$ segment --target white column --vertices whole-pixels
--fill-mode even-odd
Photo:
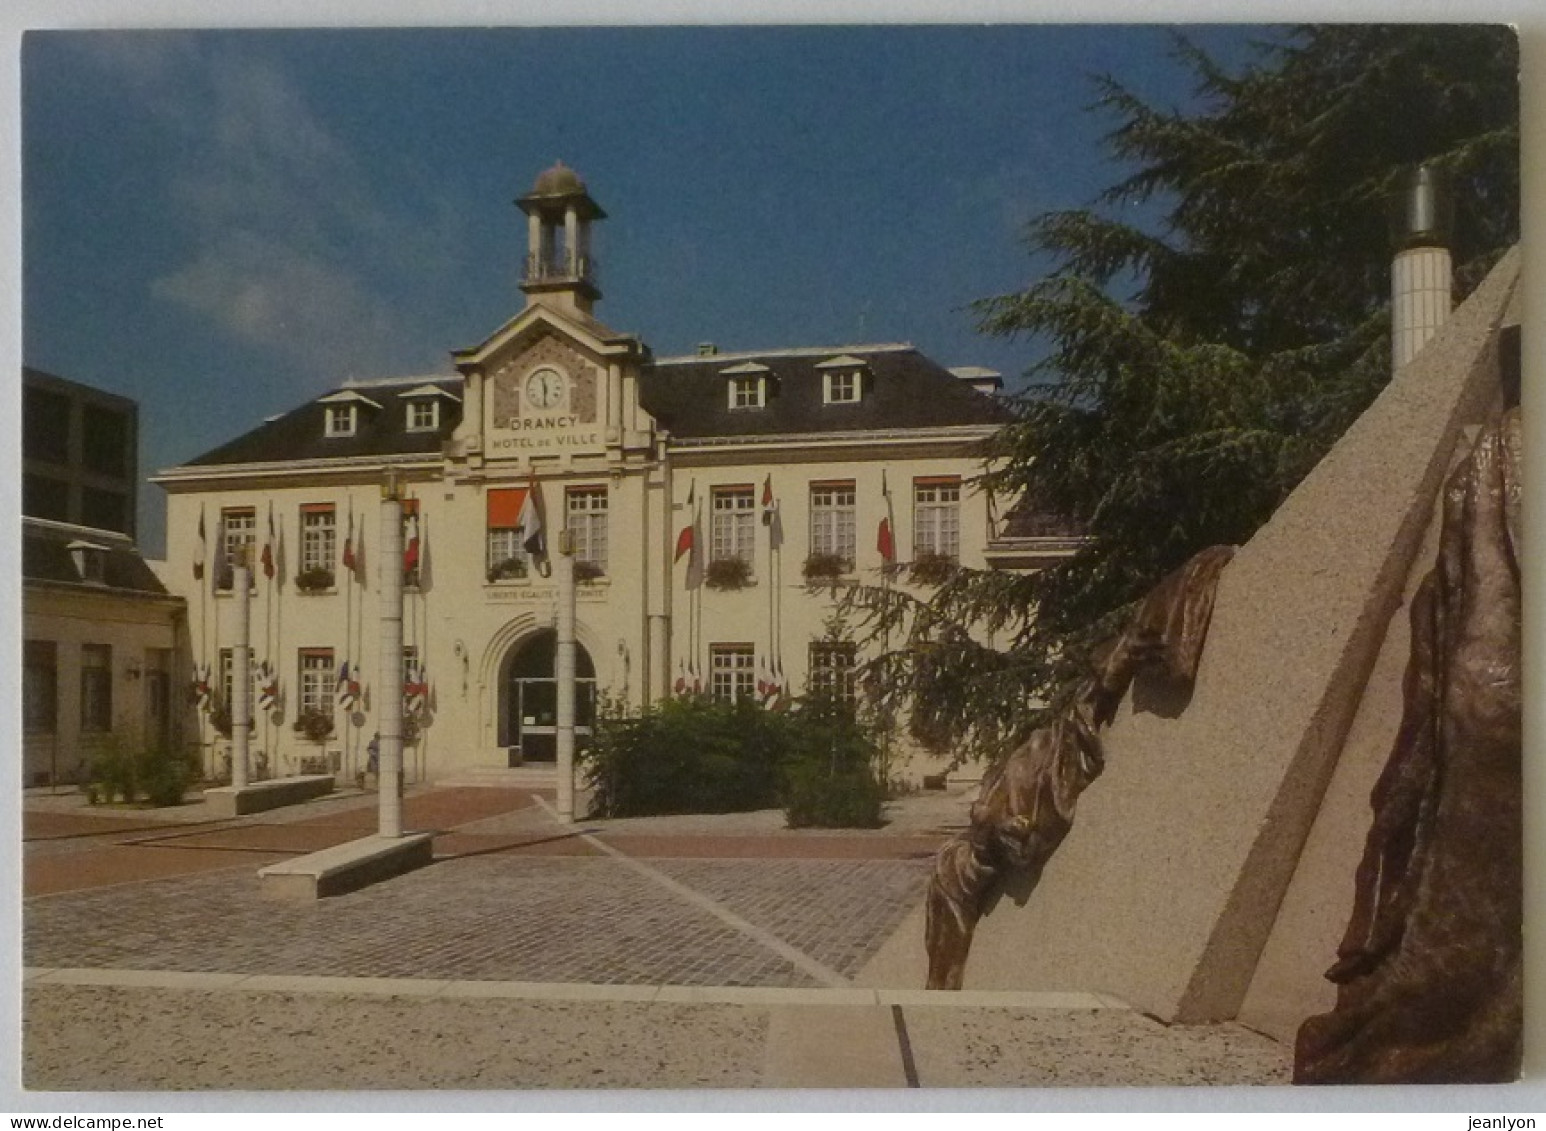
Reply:
[[[232,655],[232,689],[230,709],[232,732],[232,787],[239,789],[249,785],[249,751],[251,712],[250,595],[251,571],[247,560],[248,546],[240,549],[233,571],[233,595],[235,599],[236,626]]]
[[[1395,256],[1392,266],[1392,370],[1398,370],[1410,360],[1447,320],[1451,311],[1451,254],[1446,248],[1425,246],[1403,250]]]
[[[541,278],[542,271],[547,259],[547,250],[544,246],[544,228],[541,216],[534,211],[528,214],[528,265],[531,269],[530,279],[536,280]]]
[[[572,822],[574,815],[574,759],[576,688],[575,675],[575,599],[574,564],[570,532],[566,529],[559,534],[558,552],[554,566],[557,594],[555,677],[556,681],[556,743],[557,809],[562,820]]]
[[[565,255],[565,275],[571,277],[577,275],[579,271],[578,219],[575,207],[571,205],[566,208],[564,217],[565,239],[564,251]]]
[[[607,401],[606,424],[609,431],[615,431],[621,426],[623,390],[621,366],[614,361],[607,366]]]
[[[377,710],[379,733],[378,776],[378,834],[386,838],[403,836],[402,811],[403,603],[403,550],[402,509],[395,473],[389,473],[381,495],[378,573],[378,600],[380,604],[380,623]]]

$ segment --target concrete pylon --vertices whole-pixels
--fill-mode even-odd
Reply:
[[[1462,431],[1485,418],[1499,401],[1498,339],[1518,279],[1520,256],[1516,248],[1403,370],[1224,571],[1194,692],[1184,708],[1173,710],[1136,683],[1104,737],[1107,771],[1081,798],[1075,826],[1029,896],[1010,892],[979,922],[965,976],[964,989],[1077,990],[1110,994],[1168,1021],[1220,1020],[1238,1017],[1394,619]],[[1336,932],[1343,926],[1367,821],[1367,792],[1361,823],[1331,838],[1347,856],[1328,892]],[[1335,934],[1328,948],[1282,979],[1275,994],[1293,995],[1335,959]],[[1399,702],[1390,719],[1363,719],[1366,741],[1384,757],[1399,721]],[[889,956],[890,970],[923,978],[921,912],[912,953]]]

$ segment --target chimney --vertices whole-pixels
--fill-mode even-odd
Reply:
[[[716,356],[719,352],[716,344],[712,342],[701,342],[697,344],[697,355],[700,357],[707,357]]]
[[[1452,265],[1448,245],[1452,231],[1454,205],[1447,178],[1437,168],[1421,164],[1409,173],[1401,190],[1391,201],[1390,225],[1395,254],[1392,266],[1392,364],[1394,372],[1407,363],[1448,319],[1452,306]]]

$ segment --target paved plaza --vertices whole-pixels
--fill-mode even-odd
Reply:
[[[964,816],[965,796],[922,798],[897,810],[889,827],[868,833],[783,830],[780,813],[560,824],[546,795],[526,789],[468,787],[414,790],[405,801],[406,827],[438,831],[433,865],[346,895],[309,902],[277,900],[259,889],[260,866],[353,839],[375,828],[374,796],[354,793],[238,820],[210,821],[197,806],[138,812],[88,810],[66,796],[29,798],[24,829],[25,1086],[42,1090],[910,1086],[1287,1081],[1288,1050],[1232,1025],[1168,1029],[1098,995],[937,995],[909,985],[872,990],[860,975],[922,901],[933,851]]]

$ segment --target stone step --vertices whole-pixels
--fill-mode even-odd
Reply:
[[[433,778],[432,784],[438,787],[475,787],[549,789],[557,788],[557,769],[551,765],[528,765],[514,768],[496,767],[476,767],[453,770]]]

